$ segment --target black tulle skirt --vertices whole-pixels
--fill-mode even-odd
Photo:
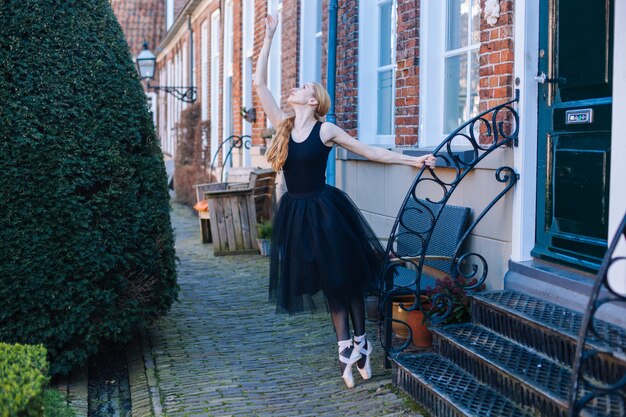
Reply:
[[[319,303],[314,302],[313,296],[321,290],[326,295],[341,299],[357,292],[365,293],[378,290],[384,250],[373,231],[356,206],[344,192],[327,184],[322,190],[303,194],[285,193],[274,216],[270,266],[270,300],[276,303],[277,311],[292,314],[317,308]]]

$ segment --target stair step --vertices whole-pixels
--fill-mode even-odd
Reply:
[[[472,296],[472,319],[474,323],[479,324],[546,355],[566,366],[571,366],[574,359],[578,335],[583,319],[582,314],[547,301],[510,290],[478,293]],[[586,348],[601,352],[590,361],[590,375],[604,382],[615,382],[626,373],[626,329],[597,319],[593,321],[596,329],[609,343],[595,337],[589,337]]]
[[[482,382],[493,386],[508,398],[524,406],[536,409],[542,416],[567,416],[569,387],[571,379],[571,369],[481,326],[473,324],[448,325],[434,329],[438,353],[444,356],[474,375]],[[624,415],[620,412],[623,404],[615,397],[600,397],[584,410],[583,415],[612,416]],[[588,389],[583,388],[582,395],[586,394]]]
[[[394,366],[394,384],[404,390],[430,411],[434,417],[482,417],[486,416],[501,417],[530,417],[534,415],[523,409],[493,389],[479,382],[470,374],[445,358],[432,353],[422,353],[420,354],[404,354],[392,359]]]

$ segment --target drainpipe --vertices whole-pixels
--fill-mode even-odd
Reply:
[[[337,16],[338,4],[337,0],[330,0],[328,8],[328,22],[329,26],[328,33],[328,46],[327,69],[327,88],[331,101],[330,109],[327,115],[326,120],[332,123],[336,123],[335,106],[336,84],[336,57],[337,35]],[[327,184],[335,186],[336,156],[335,146],[334,146],[329,155],[326,175],[327,175]]]

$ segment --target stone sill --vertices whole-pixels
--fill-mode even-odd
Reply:
[[[513,167],[513,148],[499,148],[481,162],[478,168],[483,169],[495,169],[507,165]],[[385,147],[386,149],[406,155],[415,156],[425,155],[434,152],[435,146],[428,147]],[[337,147],[337,160],[344,161],[368,161],[367,159],[359,155],[345,149]],[[469,147],[453,147],[453,153],[461,160],[467,162],[473,160],[473,150]],[[446,168],[443,161],[438,161],[439,168]]]

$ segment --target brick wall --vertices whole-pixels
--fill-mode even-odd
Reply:
[[[337,63],[336,86],[336,100],[335,104],[337,124],[349,134],[356,138],[357,134],[358,75],[358,31],[359,27],[358,14],[359,0],[345,0],[340,3],[337,15]],[[328,19],[327,12],[328,2],[324,1],[324,10],[323,31],[324,45],[326,45],[328,37]],[[326,65],[326,48],[323,52],[323,78],[327,80]]]
[[[165,2],[162,0],[111,0],[111,5],[116,16],[123,30],[132,55],[135,56],[142,50],[143,41],[147,41],[150,49],[153,50],[163,35],[165,23]]]
[[[254,35],[253,58],[253,72],[256,71],[256,66],[265,35],[265,19],[267,12],[267,0],[255,0]],[[253,124],[252,130],[253,144],[258,145],[264,143],[261,137],[261,132],[266,126],[265,120],[266,118],[265,114],[262,109],[260,101],[257,94],[253,91],[253,107],[256,111],[256,120]]]
[[[507,99],[513,97],[513,69],[514,65],[513,24],[513,0],[500,0],[500,16],[494,27],[490,26],[481,15],[481,44],[479,52],[479,87],[480,107],[481,111],[500,104]],[[485,0],[481,0],[481,10],[484,10]]]
[[[281,42],[282,48],[281,73],[282,95],[280,99],[280,104],[283,109],[287,108],[286,100],[290,93],[292,88],[296,87],[300,81],[298,77],[299,67],[300,43],[299,30],[300,0],[283,0],[283,6],[281,14],[282,20],[282,37]]]
[[[419,34],[420,0],[398,0],[397,16],[396,87],[396,111],[395,115],[396,135],[395,141],[396,145],[414,145],[418,141],[419,103]]]

